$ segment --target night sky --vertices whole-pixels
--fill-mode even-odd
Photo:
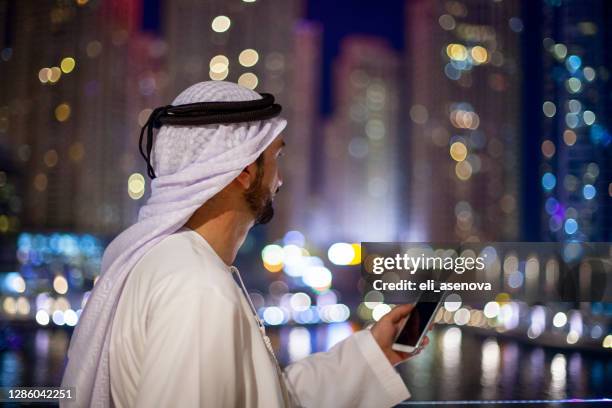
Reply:
[[[399,51],[404,49],[404,0],[384,0],[384,7],[373,7],[372,0],[309,0],[307,10],[307,19],[323,24],[323,57],[321,93],[322,97],[322,114],[327,115],[332,111],[331,98],[332,87],[331,82],[331,66],[334,59],[338,54],[340,45],[343,38],[352,34],[362,34],[378,36],[387,40],[392,47]]]

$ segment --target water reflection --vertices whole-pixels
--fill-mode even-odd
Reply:
[[[570,395],[576,394],[580,394],[584,393],[585,388],[586,372],[583,368],[583,360],[579,353],[572,353],[570,357],[569,364],[569,385],[567,394]]]
[[[0,384],[3,386],[14,384],[18,384],[20,379],[22,378],[23,364],[20,358],[20,354],[15,351],[8,351],[3,353],[0,357]]]
[[[443,395],[448,395],[455,399],[459,395],[458,390],[460,383],[459,379],[461,371],[460,365],[462,353],[461,354],[462,334],[460,329],[456,327],[450,327],[443,330],[441,336],[441,341],[436,343],[437,348],[445,351],[442,355],[441,386],[440,390]]]
[[[454,400],[537,399],[592,398],[610,396],[609,381],[612,376],[612,356],[608,353],[593,353],[545,349],[502,337],[482,336],[473,332],[452,327],[448,328],[439,327],[429,336],[438,338],[417,357],[403,364],[399,368],[411,392],[413,400]]]
[[[21,328],[12,330],[12,335],[19,338],[19,347],[9,346],[0,349],[0,386],[4,387],[11,386],[58,386],[61,382],[64,360],[69,342],[69,336],[67,332],[61,329],[42,329]]]
[[[494,338],[488,338],[483,342],[481,357],[481,384],[483,388],[483,392],[482,394],[484,399],[492,399],[496,394],[496,388],[498,381],[498,374],[500,367],[500,348],[496,339]]]
[[[566,369],[566,359],[564,355],[560,354],[556,354],[553,358],[550,365],[551,381],[550,379],[549,394],[550,398],[555,399],[560,399],[565,397],[566,379],[567,374]]]
[[[452,327],[439,326],[429,334],[431,344],[420,355],[398,367],[410,390],[413,401],[480,399],[538,399],[591,398],[610,396],[609,381],[612,376],[612,360],[610,354],[591,354],[583,352],[555,350],[532,346],[505,338],[490,336],[481,336],[471,331]],[[18,348],[0,348],[0,386],[35,385],[57,386],[61,380],[62,369],[69,339],[67,331],[55,329],[12,330],[13,344],[19,344]],[[348,323],[328,325],[317,325],[275,328],[270,327],[268,331],[277,349],[279,358],[282,364],[298,360],[312,352],[325,350],[348,335],[354,328]]]
[[[529,362],[525,366],[525,370],[528,374],[528,384],[532,384],[531,389],[528,389],[529,393],[527,394],[528,398],[536,398],[539,394],[538,390],[543,389],[544,379],[545,379],[543,374],[545,369],[546,361],[546,356],[544,351],[540,346],[532,349],[529,355]]]
[[[502,349],[502,358],[503,364],[500,368],[501,382],[501,397],[510,399],[517,394],[515,391],[520,379],[518,375],[519,352],[517,343],[512,342],[503,344]]]
[[[44,384],[49,375],[49,360],[50,338],[48,330],[38,330],[35,335],[35,367],[37,367],[34,373],[35,384]]]
[[[436,393],[433,387],[429,387],[430,381],[434,374],[432,371],[434,366],[434,360],[435,356],[431,353],[422,352],[419,356],[419,358],[414,358],[412,366],[409,368],[405,363],[399,366],[400,373],[405,377],[410,375],[413,382],[416,386],[428,393],[422,398],[427,399],[435,399]],[[438,331],[428,333],[430,344],[434,344],[440,341],[440,336]]]

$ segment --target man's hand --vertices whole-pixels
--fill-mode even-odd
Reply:
[[[380,319],[371,329],[372,335],[388,359],[390,363],[394,366],[414,356],[419,354],[422,349],[429,343],[429,338],[425,337],[421,343],[421,346],[414,351],[410,353],[393,350],[391,347],[398,332],[401,328],[404,320],[410,313],[415,306],[411,304],[405,304],[396,307]]]

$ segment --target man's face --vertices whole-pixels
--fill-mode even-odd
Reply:
[[[245,193],[245,199],[251,210],[255,219],[255,224],[267,224],[274,216],[273,201],[282,184],[282,179],[279,172],[279,167],[278,160],[283,154],[283,147],[286,145],[281,135],[268,146],[257,161],[257,169],[255,181]]]

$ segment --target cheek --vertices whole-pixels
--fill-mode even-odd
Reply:
[[[269,176],[268,181],[270,185],[273,185],[277,183],[279,179],[279,169],[278,165],[275,160],[274,162],[270,164],[268,169],[267,170]]]
[[[265,170],[264,175],[262,180],[262,184],[267,187],[271,189],[273,189],[274,185],[277,183],[278,177],[278,170],[276,165],[274,164],[267,164]]]

